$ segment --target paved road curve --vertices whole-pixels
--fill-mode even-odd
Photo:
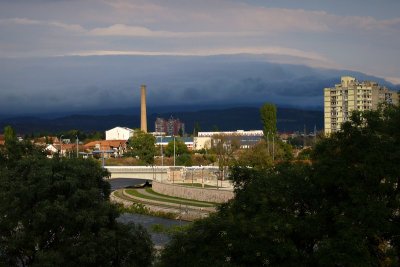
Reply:
[[[121,178],[120,178],[114,178],[116,179],[111,179],[107,181],[111,184],[111,190],[113,191],[131,186],[140,185],[144,184],[146,181],[142,179]]]

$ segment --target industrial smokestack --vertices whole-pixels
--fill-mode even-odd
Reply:
[[[146,87],[147,86],[143,85],[141,87],[141,130],[146,133],[147,133],[147,120],[146,103]]]

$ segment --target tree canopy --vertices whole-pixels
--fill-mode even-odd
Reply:
[[[99,166],[98,162],[93,160],[58,158],[49,159],[37,148],[30,143],[17,143],[12,146],[7,146],[0,151],[0,266],[147,266],[151,265],[153,255],[151,237],[142,227],[132,224],[125,225],[116,221],[119,214],[118,209],[109,202],[110,184],[102,178],[108,176],[107,172]]]
[[[266,139],[268,135],[270,139],[272,135],[276,135],[277,131],[277,125],[276,127],[277,119],[277,110],[275,105],[273,104],[265,103],[260,109],[260,113],[261,119],[263,126],[263,132]]]
[[[204,220],[196,222],[188,231],[176,235],[164,251],[161,260],[161,266],[294,266],[398,266],[400,254],[400,114],[400,107],[388,106],[375,111],[370,111],[363,113],[354,112],[350,121],[344,124],[341,131],[319,141],[311,155],[310,163],[287,161],[268,168],[250,168],[239,166],[232,168],[231,175],[234,182],[236,195],[234,199],[220,207],[217,213]]]
[[[184,142],[180,139],[179,138],[175,138],[175,152],[176,156],[184,155],[189,153],[189,151],[187,147]],[[168,157],[174,156],[174,140],[171,140],[167,145],[165,149],[165,155]]]
[[[150,134],[144,132],[140,130],[135,130],[134,135],[128,141],[128,151],[125,156],[131,156],[138,157],[142,164],[149,165],[154,164],[154,157],[156,153],[156,149],[155,144],[156,141],[154,136]]]
[[[185,166],[191,166],[192,164],[192,158],[190,153],[186,145],[181,139],[177,138],[175,138],[175,149],[176,161],[176,165]],[[171,140],[167,145],[165,149],[165,155],[169,157],[173,157],[174,155],[174,140]]]
[[[11,144],[9,143],[15,143],[17,141],[17,137],[14,129],[10,126],[6,126],[4,129],[4,133],[5,143]]]

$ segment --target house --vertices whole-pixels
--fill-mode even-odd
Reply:
[[[115,128],[108,130],[105,132],[106,138],[106,140],[127,140],[134,135],[134,130],[126,127],[115,127]]]
[[[105,157],[110,157],[108,156],[116,157],[120,157],[126,152],[127,148],[127,140],[96,140],[98,141],[93,141],[88,143],[83,146],[86,151],[94,153],[99,153],[103,152],[106,153]]]
[[[51,136],[45,136],[43,137],[35,138],[34,140],[34,144],[37,145],[43,145],[54,144],[59,143],[59,141],[57,137]]]
[[[55,147],[57,146],[53,144],[49,144],[49,146],[48,144],[44,150],[47,155],[48,158],[52,158],[54,154],[58,153],[59,152],[59,148]]]

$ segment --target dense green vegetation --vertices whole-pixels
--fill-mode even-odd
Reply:
[[[141,164],[146,165],[152,165],[154,162],[154,157],[156,153],[156,149],[154,145],[155,143],[155,137],[150,134],[144,132],[140,130],[135,130],[133,137],[129,138],[128,143],[128,152],[124,155],[127,157],[131,156],[138,157]]]
[[[109,202],[110,186],[103,178],[109,174],[93,160],[58,158],[49,159],[36,147],[29,142],[23,143],[17,141],[11,134],[5,146],[0,148],[0,266],[150,266],[153,259],[153,251],[152,244],[149,234],[140,226],[133,224],[124,225],[115,221],[119,215],[118,208]]]
[[[131,202],[133,203],[129,206],[125,206],[121,204],[117,204],[118,210],[122,213],[128,213],[137,214],[148,215],[163,218],[170,219],[174,219],[178,216],[174,213],[170,212],[157,211],[153,211],[148,208],[144,204],[136,202]],[[113,193],[115,194],[120,198],[124,199],[124,197],[124,196],[117,191],[117,192]],[[125,199],[129,200],[129,198],[125,198]]]
[[[265,103],[260,109],[260,113],[261,119],[263,126],[263,130],[265,138],[271,138],[272,136],[276,136],[277,132],[277,110],[275,104]]]
[[[174,145],[174,140],[170,141],[167,145],[165,149],[165,155],[168,157],[174,157],[174,146],[175,148],[175,154],[176,160],[175,164],[179,166],[191,166],[192,164],[192,156],[184,142],[180,139],[179,138],[175,138],[175,143]]]
[[[203,220],[196,221],[188,230],[176,234],[171,242],[162,253],[160,266],[356,266],[399,266],[400,250],[400,107],[389,106],[378,110],[352,114],[350,122],[345,123],[341,132],[320,140],[310,155],[310,163],[287,161],[280,162],[273,166],[262,163],[256,169],[238,165],[232,168],[231,176],[235,184],[236,197],[228,203],[222,205],[217,213]]]

